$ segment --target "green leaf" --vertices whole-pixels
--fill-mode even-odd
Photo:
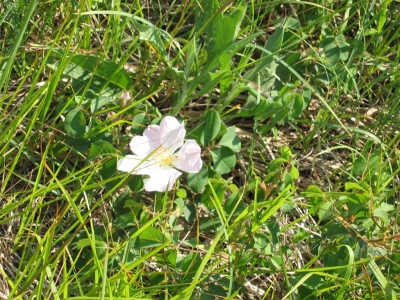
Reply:
[[[132,133],[137,134],[142,134],[145,129],[147,124],[150,123],[151,120],[147,113],[143,113],[136,114],[132,121],[131,130]]]
[[[191,79],[190,78],[191,74],[191,70],[194,69],[197,71],[198,67],[198,56],[199,50],[197,47],[196,37],[193,37],[190,43],[186,53],[186,60],[184,74],[183,80],[184,78],[184,84]],[[179,74],[180,72],[176,73]]]
[[[359,176],[361,176],[366,169],[368,165],[366,159],[365,161],[364,157],[360,156],[354,161],[353,165],[353,169],[354,175]]]
[[[335,42],[339,49],[340,53],[340,59],[341,61],[345,61],[348,59],[350,48],[349,44],[346,41],[344,36],[342,35],[340,35],[335,37]]]
[[[289,172],[292,177],[294,180],[298,179],[300,174],[298,170],[295,166],[292,166]]]
[[[387,203],[382,202],[384,203],[381,203],[380,207],[383,211],[388,212],[393,211],[395,208],[395,206]]]
[[[130,227],[135,227],[137,224],[136,225],[135,220],[136,216],[132,213],[134,212],[126,212],[128,213],[119,216],[113,220],[113,227],[118,230],[120,229],[125,230]]]
[[[320,43],[320,47],[321,49],[322,47],[324,56],[326,57],[332,66],[338,63],[340,59],[340,51],[336,44],[335,43],[335,39],[332,37],[327,37]]]
[[[217,174],[221,175],[229,172],[233,169],[236,164],[236,157],[234,153],[230,148],[224,146],[220,146],[222,147],[215,148],[211,150],[211,155],[213,159],[214,164],[214,168]]]
[[[177,256],[177,250],[175,249],[170,249],[161,255],[165,258],[166,262],[170,265],[174,267],[176,266]]]
[[[293,157],[293,154],[291,150],[288,146],[284,145],[281,149],[280,153],[280,157],[288,161]]]
[[[221,286],[214,283],[209,283],[207,287],[208,287],[208,291],[212,296],[213,294],[212,299],[225,298],[226,300],[227,296],[227,291]],[[202,299],[207,299],[204,297],[202,297]],[[209,299],[211,300],[211,298]]]
[[[302,95],[298,94],[293,94],[292,97],[292,101],[290,107],[291,109],[288,116],[289,120],[291,120],[299,117],[303,111],[304,103]]]
[[[191,282],[193,276],[192,274],[198,269],[201,264],[202,260],[202,258],[198,253],[194,252],[190,252],[179,264],[181,270],[186,270],[183,274],[183,279],[182,277],[181,282]]]
[[[81,137],[85,134],[86,130],[86,123],[84,115],[80,107],[76,107],[68,112],[65,118],[64,127],[65,131],[70,135],[74,137]]]
[[[109,143],[105,141],[101,140],[99,140],[92,143],[91,144],[88,157],[87,159],[90,160],[94,158],[101,157],[103,157],[105,155],[115,154],[116,153],[116,149]]]
[[[139,32],[139,38],[142,40],[149,42],[154,48],[161,56],[168,65],[170,65],[169,58],[168,60],[168,55],[164,47],[163,39],[161,37],[163,36],[172,41],[173,39],[169,34],[150,23],[144,24],[142,24],[135,20],[131,20]]]
[[[114,177],[117,172],[116,167],[117,169],[117,158],[115,157],[112,158],[102,163],[101,168],[99,172],[103,180],[110,179],[110,178]],[[105,184],[106,189],[109,190],[113,189],[117,183],[118,183],[119,179],[115,179]],[[137,177],[139,176],[134,176]]]
[[[76,247],[80,250],[81,249],[85,247],[89,247],[92,245],[93,241],[94,240],[88,239],[80,239],[77,243]],[[97,238],[94,241],[95,244],[97,249],[101,249],[101,248],[105,249],[107,248],[107,244],[106,243],[102,241]]]
[[[378,208],[373,211],[373,216],[376,218],[380,218],[385,224],[386,225],[390,224],[389,223],[389,219],[388,215],[385,211],[380,208]]]
[[[275,159],[271,160],[268,166],[270,171],[275,171],[281,169],[282,169],[282,165],[285,165],[289,163],[288,159],[281,157],[279,157]],[[281,156],[283,156],[282,153],[281,151]]]
[[[85,99],[95,100],[91,107],[91,111],[95,111],[102,105],[113,99],[117,99],[121,94],[121,90],[129,90],[132,86],[132,81],[128,74],[117,64],[113,62],[104,61],[97,57],[93,56],[79,55],[75,55],[63,71],[63,75],[72,79],[72,87],[75,94],[79,96],[85,96]],[[55,56],[49,60],[48,66],[56,71],[59,67],[59,62],[55,62],[51,63],[51,61],[56,61],[56,57],[61,58],[57,52],[54,52]]]
[[[199,3],[199,5],[196,5],[195,24],[196,32],[200,31],[203,27],[203,26],[207,24],[213,16],[216,11],[220,8],[220,5],[218,0],[200,0],[196,3]],[[204,29],[207,39],[208,41],[212,36],[212,28],[210,25],[214,22],[218,21],[222,18],[222,14],[218,14],[212,22]]]
[[[160,245],[165,242],[167,238],[157,229],[153,227],[148,227],[147,229],[143,231],[140,235],[140,240],[139,247],[142,248],[147,248],[154,247]]]
[[[213,199],[222,203],[223,201],[226,189],[226,184],[225,184],[218,182],[214,182],[210,184],[213,186],[207,185],[201,196],[201,202],[210,210],[215,208],[214,203],[211,198],[214,198],[214,192],[213,194],[214,191],[217,198],[218,199]]]
[[[220,71],[216,73],[212,73],[210,72],[206,74],[203,86],[199,92],[195,95],[195,98],[198,98],[204,95],[205,94],[210,93],[213,89],[220,81],[225,75],[226,73],[226,71]]]
[[[287,200],[289,201],[287,201],[282,205],[280,209],[282,213],[286,213],[290,212],[294,208],[295,204],[293,200],[289,199]]]
[[[132,86],[132,80],[125,70],[113,62],[108,61],[104,61],[99,58],[94,56],[84,55],[74,55],[71,61],[71,63],[82,68],[84,70],[102,78],[110,82],[124,90],[129,90]]]
[[[370,192],[367,190],[363,187],[357,183],[351,182],[346,182],[345,185],[345,191],[355,191]]]
[[[131,176],[131,177],[128,182],[128,186],[131,191],[136,192],[141,191],[139,190],[143,189],[144,185],[142,176]]]
[[[229,215],[234,212],[234,215],[237,215],[244,210],[244,204],[242,200],[241,202],[240,199],[240,195],[236,192],[233,192],[225,201],[223,207],[226,214],[227,215]],[[238,203],[240,200],[240,203],[238,205],[237,201]],[[234,211],[235,208],[235,213]]]
[[[380,5],[381,5],[381,7],[378,11],[379,21],[378,20],[377,32],[380,33],[381,33],[384,26],[386,22],[387,17],[386,19],[387,6],[390,1],[382,1]]]
[[[270,65],[274,60],[273,55],[281,49],[284,35],[284,28],[279,26],[275,31],[268,39],[265,46],[265,52],[263,52],[262,58],[258,61],[253,69],[247,72],[244,76],[245,80],[253,81],[259,73],[259,71],[265,67]]]
[[[185,198],[187,197],[187,193],[186,190],[182,189],[178,189],[176,192],[176,195],[180,198]]]
[[[214,110],[210,110],[205,117],[205,125],[204,129],[201,133],[200,138],[200,142],[205,145],[208,145],[217,135],[220,129],[221,125],[221,120],[219,114]]]
[[[196,209],[193,203],[188,203],[184,208],[184,216],[186,221],[191,223],[192,222],[196,219]]]
[[[245,12],[245,7],[236,7],[238,8],[233,8],[233,12],[228,15],[223,16],[220,20],[214,20],[212,27],[212,37],[209,41],[208,47],[209,61],[213,60],[217,56],[226,56],[226,50],[229,46],[236,38],[240,28],[240,25],[243,19]],[[229,55],[227,56],[233,55],[233,53]]]
[[[328,60],[332,66],[337,64],[339,61],[343,61],[347,60],[350,48],[343,35],[339,35],[335,37],[331,36],[326,37],[320,44],[320,48],[324,49],[323,50],[323,53]]]
[[[109,97],[105,96],[101,96],[92,100],[90,104],[90,109],[92,113],[96,113],[98,110],[104,106],[106,106],[112,99]]]
[[[348,200],[354,203],[355,204],[359,204],[366,203],[369,199],[369,197],[365,195],[357,193],[352,193],[348,196]]]
[[[270,103],[264,100],[261,100],[257,105],[256,100],[256,99],[252,94],[252,99],[254,99],[254,102],[250,99],[246,102],[246,106],[248,107],[240,109],[236,115],[238,117],[250,117],[254,116],[259,117],[263,119],[268,118],[274,115],[278,112],[284,109],[281,103],[275,102]]]
[[[226,146],[228,147],[235,152],[240,152],[241,148],[241,142],[239,138],[236,134],[236,130],[235,126],[234,126],[227,128],[227,131],[221,139],[218,144],[222,146]]]
[[[199,193],[204,188],[207,183],[208,175],[208,170],[204,163],[201,169],[198,173],[189,173],[187,176],[187,183],[188,185],[194,192]]]
[[[309,206],[310,204],[309,210],[312,215],[314,215],[318,212],[319,208],[320,207],[325,203],[325,199],[324,201],[325,196],[321,189],[318,186],[312,185],[307,188],[307,189],[303,194],[302,192],[302,196],[309,198],[311,198],[308,202]]]
[[[332,204],[329,202],[325,202],[320,208],[318,213],[318,217],[319,217],[321,221],[323,221],[329,218],[332,214],[331,210]]]

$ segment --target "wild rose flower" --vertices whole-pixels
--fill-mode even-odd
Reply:
[[[184,144],[184,139],[186,132],[183,121],[181,125],[175,117],[167,116],[162,119],[160,125],[151,125],[144,131],[143,136],[137,136],[133,137],[130,143],[130,149],[134,154],[126,156],[118,161],[117,170],[134,174],[146,175],[150,176],[144,187],[146,191],[161,191],[170,190],[179,176],[182,174],[178,169],[190,173],[198,173],[202,166],[202,161],[200,155],[201,151],[200,147],[195,140],[187,140]]]

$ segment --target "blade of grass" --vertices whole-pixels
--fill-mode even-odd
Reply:
[[[38,3],[38,0],[33,0],[28,7],[23,19],[21,26],[8,56],[8,60],[5,62],[0,70],[0,91],[3,90],[3,94],[6,94],[6,88],[8,85],[8,81],[10,77],[11,70],[19,47],[22,42],[23,38],[32,15],[33,14]],[[0,103],[0,106],[2,106],[2,103]]]

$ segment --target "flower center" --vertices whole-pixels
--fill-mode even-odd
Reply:
[[[175,160],[176,158],[174,154],[170,149],[169,149],[165,147],[161,146],[155,151],[153,160],[157,165],[162,166],[171,166]]]

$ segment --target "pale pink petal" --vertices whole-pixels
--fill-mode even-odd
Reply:
[[[185,143],[175,155],[177,156],[177,160],[174,162],[174,166],[179,169],[186,172],[191,173],[198,173],[202,167],[201,152],[200,147],[195,140],[187,140]]]
[[[160,142],[158,136],[159,126],[157,125],[150,125],[144,132],[143,136],[137,136],[133,137],[130,143],[130,148],[133,153],[143,158],[147,156],[157,148],[160,146]]]
[[[186,132],[183,121],[181,125],[176,118],[169,116],[163,118],[160,124],[159,134],[159,138],[162,146],[171,150],[171,151],[175,151],[177,149],[182,146]]]
[[[144,131],[143,136],[147,137],[152,149],[152,151],[151,152],[160,146],[161,144],[159,136],[159,132],[160,128],[158,125],[149,125],[147,129]]]
[[[166,190],[170,190],[174,184],[177,179],[182,173],[168,166],[163,166],[165,167],[153,168],[148,174],[150,177],[146,183],[144,187],[146,191],[157,191],[162,192]]]
[[[117,169],[117,170],[134,174],[143,175],[148,175],[152,174],[157,171],[160,167],[157,163],[156,165],[152,160],[145,160],[142,158],[136,155],[128,155],[123,158],[118,160]]]
[[[117,169],[117,170],[125,172],[137,174],[138,165],[143,161],[143,159],[136,155],[127,155],[127,156],[123,158],[118,160]]]
[[[133,98],[131,97],[129,92],[127,91],[125,92],[123,92],[121,96],[121,99],[127,101],[125,100],[129,100]]]

